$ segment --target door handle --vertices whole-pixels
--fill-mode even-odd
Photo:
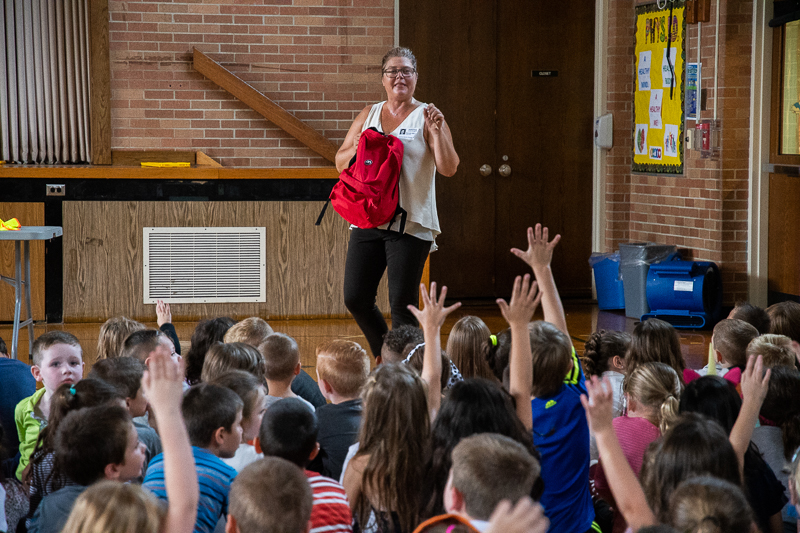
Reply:
[[[492,172],[492,168],[489,164],[485,164],[480,167],[479,171],[481,175],[485,177],[489,176]]]
[[[503,177],[507,177],[512,174],[511,173],[511,168],[508,164],[504,164],[500,166],[498,170],[499,174]]]

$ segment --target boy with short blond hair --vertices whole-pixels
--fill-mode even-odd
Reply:
[[[50,331],[37,338],[33,345],[31,373],[37,382],[43,382],[43,387],[31,396],[20,401],[15,408],[15,422],[20,444],[20,461],[16,473],[17,478],[21,480],[23,471],[29,463],[30,457],[34,449],[41,429],[47,422],[50,411],[50,401],[56,389],[64,383],[74,384],[82,379],[84,364],[82,358],[82,350],[78,339],[73,335],[64,331]]]
[[[740,319],[723,319],[714,326],[711,342],[715,353],[716,365],[716,375],[723,377],[730,382],[738,386],[747,361],[747,347],[752,340],[760,335],[756,327]],[[686,368],[683,373],[684,381],[687,383],[708,374],[709,366],[707,365],[697,372]]]
[[[320,445],[320,452],[308,468],[330,478],[339,479],[349,447],[357,441],[361,421],[362,409],[360,393],[369,376],[370,368],[370,359],[365,349],[356,342],[338,339],[321,343],[316,350],[318,383],[323,394],[331,403],[318,407],[316,412],[319,423],[318,441]]]
[[[273,333],[257,348],[264,358],[265,366],[265,374],[267,383],[268,393],[265,403],[266,408],[283,398],[299,398],[304,401],[312,412],[316,409],[311,403],[297,395],[291,388],[293,380],[301,371],[300,355],[297,343],[292,337],[282,333]]]
[[[541,471],[539,463],[524,446],[508,437],[491,433],[482,433],[462,439],[452,452],[452,465],[444,496],[446,510],[450,513],[460,514],[480,526],[485,525],[497,505],[503,500],[507,500],[513,504],[529,495]]]
[[[230,494],[230,510],[225,529],[226,533],[307,533],[312,509],[312,491],[306,478],[301,469],[289,461],[276,457],[267,457],[247,466],[232,483]]]
[[[749,343],[746,353],[747,357],[762,355],[763,359],[763,364],[765,368],[771,368],[779,366],[783,366],[789,368],[795,368],[795,353],[792,347],[792,341],[788,336],[773,334],[765,334],[754,339]]]

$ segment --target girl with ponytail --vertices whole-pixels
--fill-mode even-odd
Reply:
[[[630,334],[623,332],[600,330],[590,335],[585,344],[585,349],[581,360],[586,376],[608,377],[613,387],[614,411],[614,417],[622,416],[624,410],[623,391],[622,386],[625,375],[625,355],[629,348],[631,340]]]
[[[789,498],[789,475],[793,454],[800,444],[800,393],[800,372],[792,368],[782,367],[773,367],[767,394],[761,409],[761,425],[754,430],[752,440],[778,479],[786,489],[783,494]],[[796,527],[796,518],[794,513],[790,513],[790,504],[782,509],[782,521],[787,525]]]
[[[613,420],[612,424],[626,458],[637,478],[641,469],[645,452],[650,444],[666,432],[677,418],[681,388],[680,378],[672,367],[664,363],[651,362],[639,365],[628,377],[625,383],[624,392],[628,410],[626,414]],[[596,488],[602,497],[614,508],[615,504],[603,469],[603,460],[601,456],[594,478]],[[624,531],[624,519],[618,513],[613,531]]]
[[[86,378],[74,384],[65,383],[58,387],[52,397],[49,417],[46,425],[40,433],[36,446],[32,454],[28,473],[30,508],[26,523],[28,525],[41,501],[45,496],[71,482],[54,470],[54,450],[55,435],[59,426],[68,413],[86,407],[92,407],[118,400],[123,407],[126,399],[114,386],[98,379]]]

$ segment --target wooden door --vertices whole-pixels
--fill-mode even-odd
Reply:
[[[589,262],[591,232],[593,55],[594,3],[576,0],[562,2],[516,1],[402,0],[400,7],[400,43],[413,49],[419,61],[418,99],[435,103],[442,109],[450,125],[461,162],[457,174],[451,178],[437,176],[437,197],[442,234],[437,240],[440,250],[431,255],[431,279],[447,284],[452,298],[489,298],[508,295],[514,276],[526,271],[525,265],[508,252],[512,246],[525,247],[525,228],[540,221],[564,237],[552,264],[560,289],[565,296],[590,296]],[[558,70],[558,77],[533,78],[532,70]],[[511,167],[511,175],[502,178],[497,169],[504,163]],[[491,175],[484,177],[479,171],[484,164],[492,167]]]

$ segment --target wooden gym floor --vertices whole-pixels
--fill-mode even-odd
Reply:
[[[323,341],[333,338],[344,338],[353,340],[366,347],[366,340],[352,319],[310,319],[306,320],[269,320],[274,330],[283,332],[295,338],[299,344],[303,368],[315,379],[315,347]],[[626,318],[621,311],[599,311],[596,304],[584,303],[573,303],[566,301],[565,309],[569,331],[577,352],[582,354],[585,341],[591,333],[599,329],[632,331],[636,323],[634,319]],[[35,336],[51,330],[67,330],[80,339],[88,372],[95,358],[100,323],[66,323],[35,326]],[[442,344],[446,344],[447,336],[454,323],[461,317],[469,314],[481,317],[495,334],[508,326],[494,303],[477,304],[468,302],[450,316],[443,327]],[[712,331],[679,330],[684,356],[688,367],[698,369],[705,365]],[[192,332],[196,326],[196,322],[175,322],[175,326],[181,343],[183,354],[188,351]],[[20,332],[19,353],[21,359],[29,364],[27,327]],[[6,342],[10,351],[12,328],[10,323],[1,323],[0,335]],[[146,325],[156,327],[155,321]],[[536,319],[542,319],[540,310]]]

